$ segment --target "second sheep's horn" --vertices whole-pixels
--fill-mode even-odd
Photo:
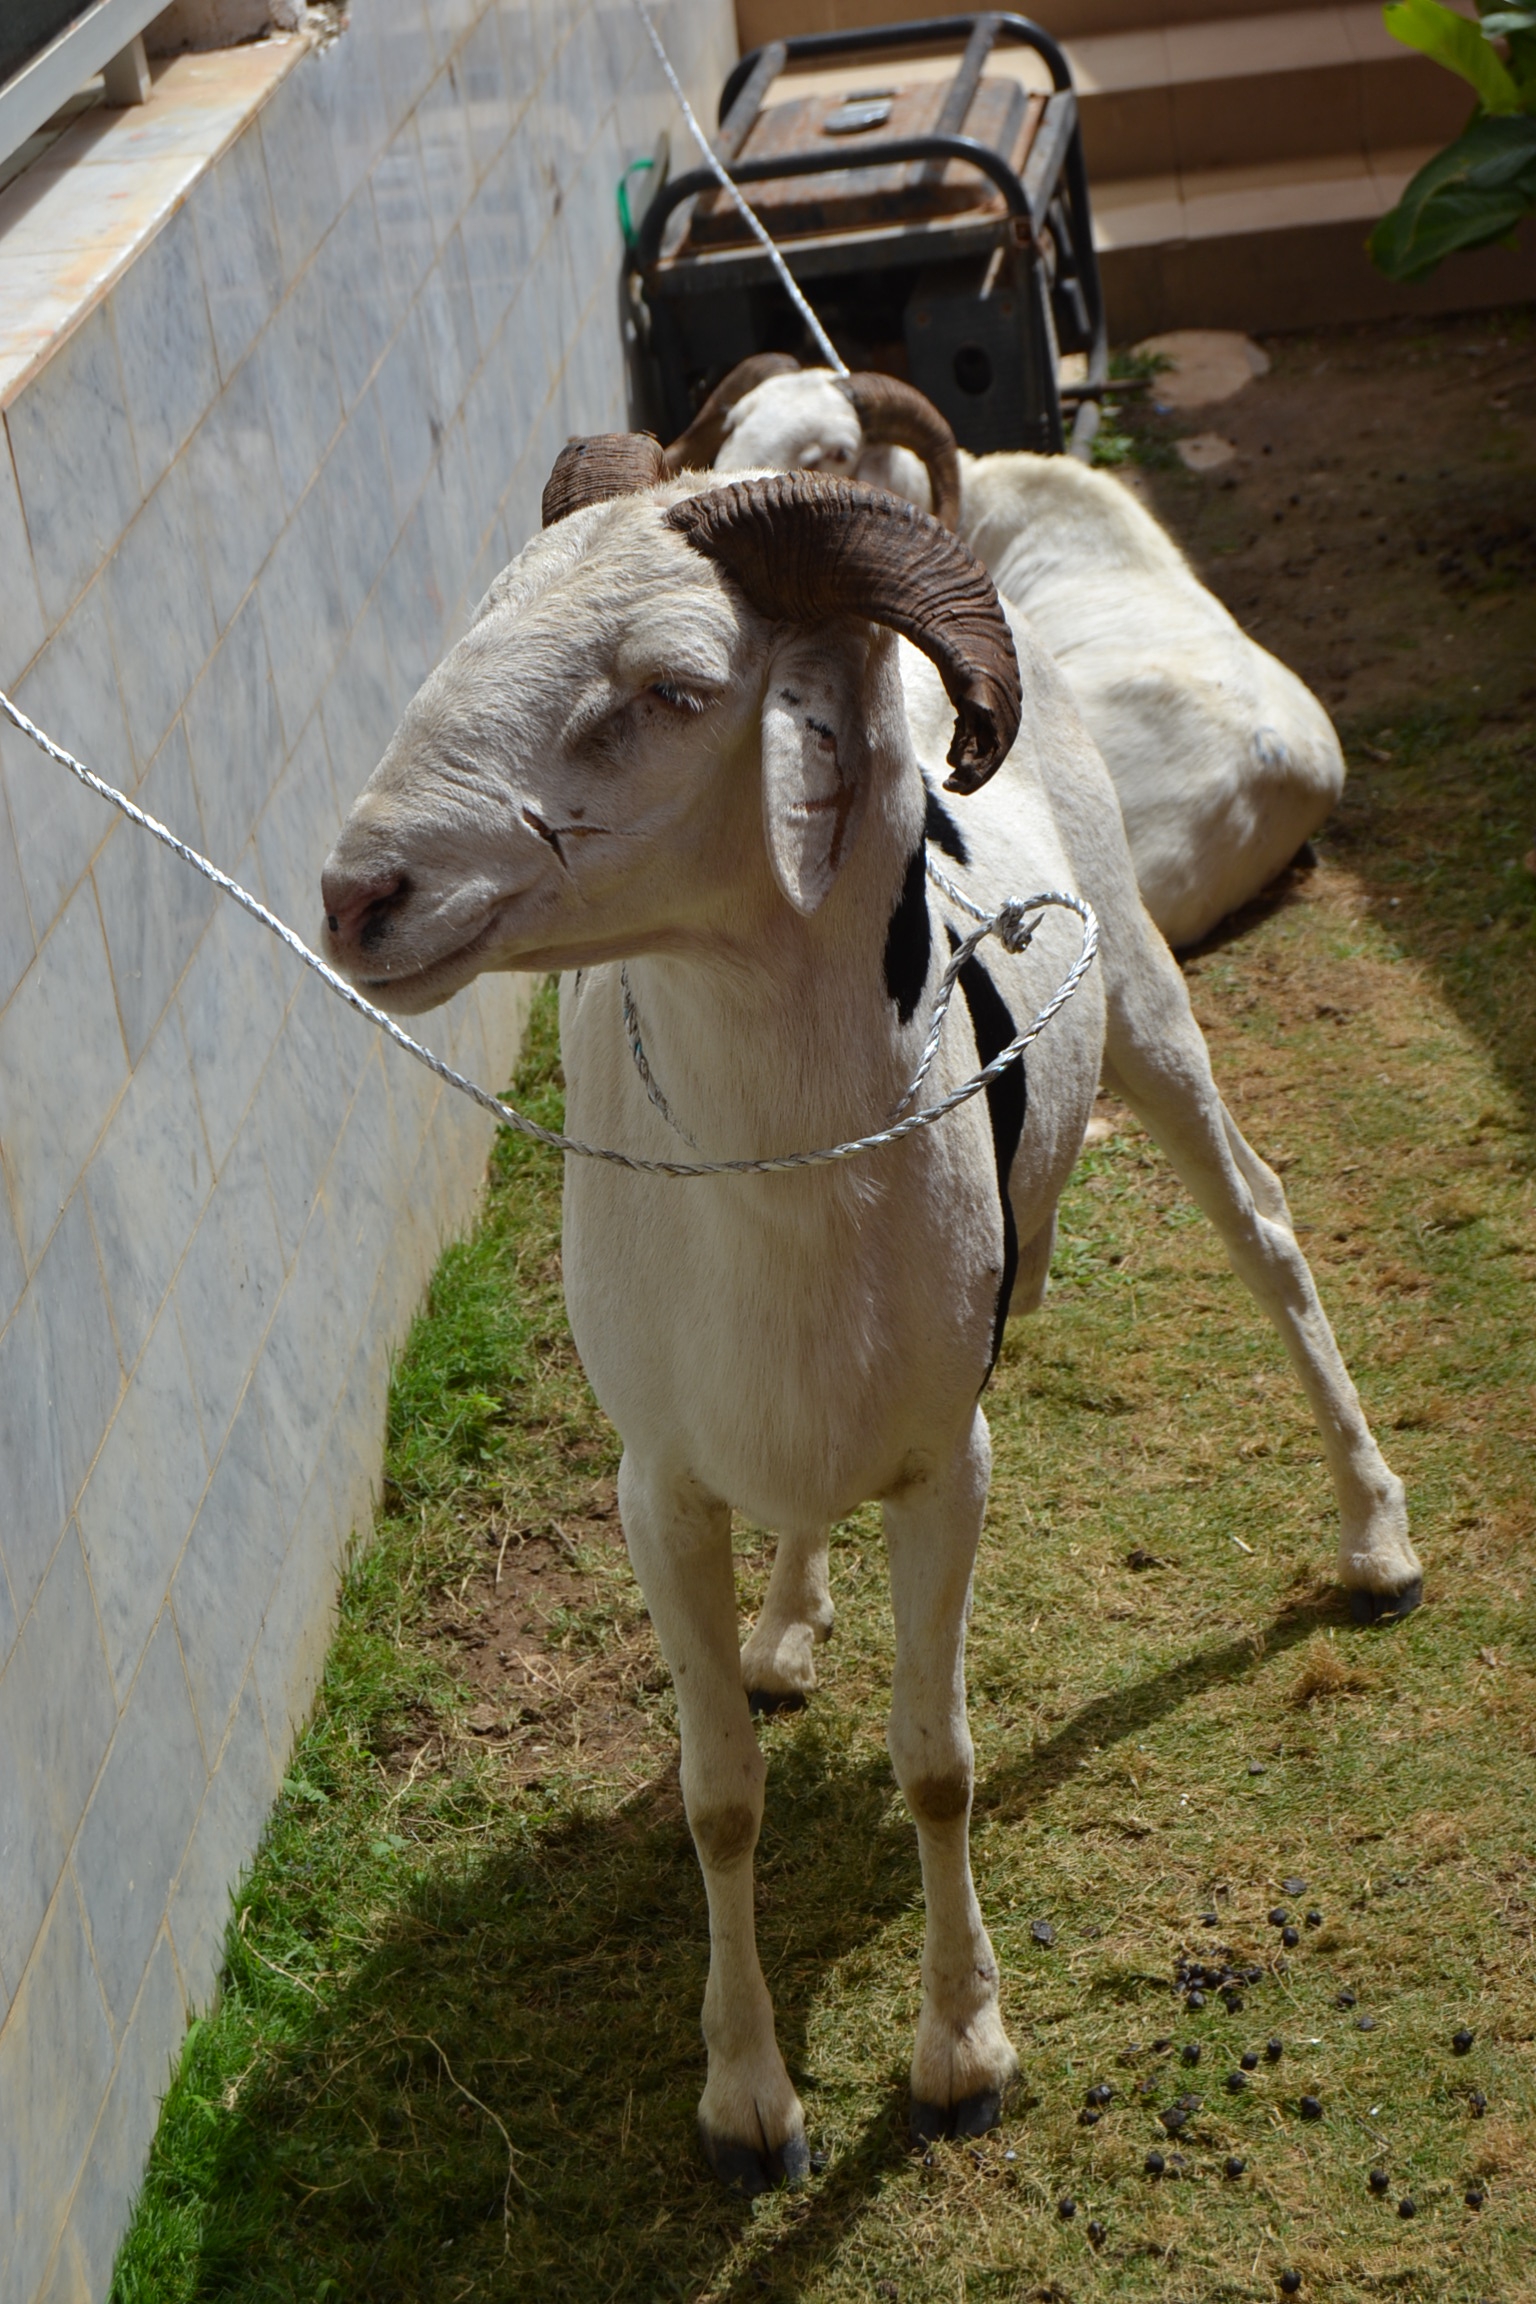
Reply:
[[[949,530],[958,529],[961,504],[960,468],[957,444],[951,427],[938,408],[911,384],[883,372],[859,371],[837,381],[857,413],[867,446],[898,446],[913,452],[923,463],[928,473],[934,517]]]
[[[686,469],[707,469],[712,467],[724,441],[729,414],[746,395],[772,377],[797,372],[800,364],[792,355],[780,352],[766,352],[753,355],[737,364],[705,399],[685,431],[665,450],[665,470],[670,476]]]

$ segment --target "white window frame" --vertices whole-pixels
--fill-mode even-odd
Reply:
[[[95,0],[95,4],[74,20],[0,88],[0,163],[11,156],[89,80],[132,44],[150,22],[163,11],[167,0]]]

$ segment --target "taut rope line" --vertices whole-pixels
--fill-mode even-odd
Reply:
[[[836,374],[845,377],[850,373],[792,274],[783,255],[727,171],[698,120],[669,57],[644,0],[632,0],[662,70],[692,136],[705,161],[772,262],[789,297],[805,323],[825,361]]]
[[[984,914],[929,861],[929,876],[981,924],[965,942],[946,975],[918,1071],[896,1110],[901,1113],[916,1095],[934,1054],[958,966],[986,935],[996,935],[1010,951],[1023,951],[1038,924],[1027,916],[1048,907],[1068,908],[1084,922],[1082,949],[1052,998],[987,1066],[941,1100],[878,1131],[826,1148],[763,1158],[688,1164],[634,1156],[572,1139],[536,1123],[453,1068],[367,1000],[260,900],[54,741],[0,689],[0,711],[43,752],[191,866],[268,929],[345,1002],[381,1030],[395,1044],[509,1128],[561,1154],[596,1159],[638,1173],[682,1179],[713,1175],[769,1173],[834,1163],[899,1140],[942,1119],[1007,1070],[1075,992],[1097,955],[1098,923],[1090,904],[1075,894],[1045,891],[1027,900],[1006,902],[992,915]],[[643,1064],[642,1075],[654,1103],[660,1094]]]

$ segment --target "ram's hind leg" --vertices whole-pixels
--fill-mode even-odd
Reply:
[[[828,1579],[828,1531],[827,1527],[785,1532],[778,1540],[770,1581],[761,1612],[741,1654],[742,1677],[753,1712],[800,1709],[817,1684],[813,1649],[831,1636],[834,1618]]]
[[[718,2176],[747,2193],[759,2193],[780,2178],[799,2180],[809,2167],[802,2110],[776,2044],[772,2007],[755,1948],[753,1858],[761,1821],[765,1772],[740,1676],[728,1509],[687,1478],[640,1467],[626,1450],[619,1476],[620,1509],[630,1556],[675,1687],[681,1730],[683,1800],[708,1894],[711,1958],[702,2014],[709,2073],[699,2110],[701,2142]]]
[[[925,1898],[923,1997],[911,2073],[911,2124],[915,2138],[981,2133],[996,2124],[1004,2094],[1017,2072],[1017,2059],[999,2016],[997,1963],[977,1903],[969,1867],[968,1840],[974,1764],[965,1703],[964,1638],[975,1552],[986,1500],[991,1448],[980,1410],[954,1461],[883,1501],[897,1641],[887,1748],[918,1833]]]
[[[1404,1487],[1380,1455],[1294,1233],[1281,1182],[1245,1141],[1217,1093],[1203,1036],[1191,1013],[1182,975],[1148,923],[1146,952],[1119,953],[1108,991],[1106,1074],[1160,1145],[1191,1194],[1221,1234],[1231,1265],[1276,1327],[1300,1376],[1318,1427],[1341,1512],[1338,1570],[1359,1621],[1404,1615],[1422,1599],[1422,1569],[1409,1539]]]

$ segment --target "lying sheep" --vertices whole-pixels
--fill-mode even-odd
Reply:
[[[578,1139],[661,1160],[751,1159],[837,1142],[884,1125],[912,1076],[953,938],[971,922],[925,878],[926,840],[980,906],[1054,887],[1086,895],[1103,925],[1102,961],[1022,1062],[939,1124],[848,1163],[680,1181],[567,1160],[562,1261],[572,1331],[596,1394],[624,1440],[619,1492],[625,1540],[678,1695],[684,1797],[711,1914],[701,2137],[717,2172],[750,2190],[807,2168],[803,2112],[779,2051],[754,1939],[753,1865],[766,1777],[737,1641],[731,1510],[782,1533],[768,1605],[791,1667],[830,1626],[824,1564],[828,1528],[868,1497],[882,1502],[897,1635],[887,1746],[919,1835],[927,1914],[910,2115],[918,2137],[988,2128],[1017,2068],[967,1856],[974,1762],[964,1703],[964,1626],[990,1468],[979,1402],[1007,1316],[1039,1301],[1055,1218],[1103,1069],[1163,1147],[1286,1344],[1315,1414],[1342,1515],[1339,1572],[1363,1616],[1407,1609],[1420,1591],[1401,1487],[1371,1437],[1293,1232],[1282,1189],[1224,1110],[1178,969],[1140,904],[1114,793],[1054,664],[956,538],[900,500],[802,472],[714,484],[665,477],[654,441],[620,436],[570,445],[545,490],[546,527],[496,581],[466,635],[419,691],[341,833],[322,876],[328,953],[369,996],[404,1014],[435,1006],[485,969],[559,970],[568,1127]],[[1041,1007],[1078,949],[1079,923],[1052,910],[1025,949],[969,959],[924,1097],[959,1085]],[[630,999],[652,1076],[642,1080],[625,1021]]]
[[[787,355],[764,355],[732,372],[669,452],[669,468],[817,468],[844,472],[904,495],[958,530],[1060,665],[1119,793],[1143,901],[1173,946],[1191,945],[1268,884],[1326,819],[1343,786],[1345,763],[1327,714],[1296,676],[1251,640],[1197,578],[1167,534],[1119,482],[1068,457],[958,454],[943,416],[911,387],[884,376],[834,377],[828,369],[800,371]],[[879,409],[875,428],[862,419],[865,403]]]

